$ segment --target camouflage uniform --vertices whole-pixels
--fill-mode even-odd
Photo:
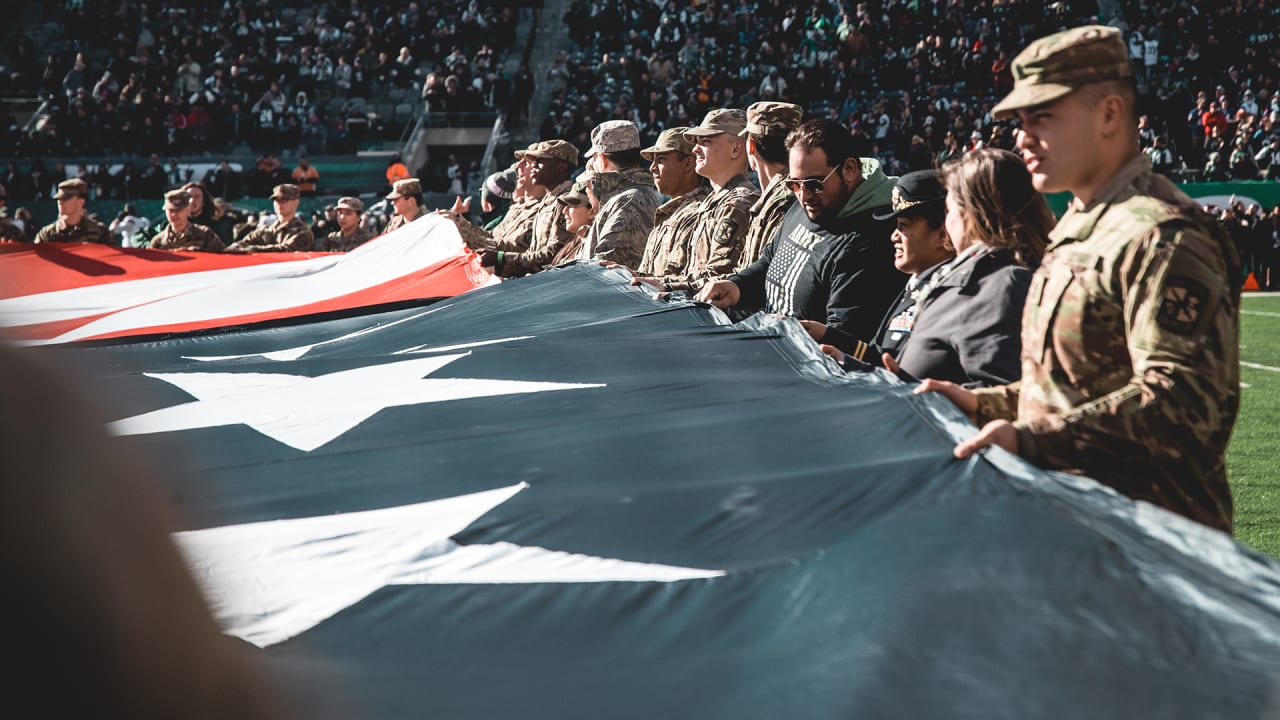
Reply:
[[[1167,179],[1152,172],[1149,159],[1139,155],[1107,184],[1088,207],[1074,203],[1051,234],[1052,244],[1032,281],[1022,324],[1022,381],[1008,386],[977,391],[979,423],[998,418],[1016,420],[1019,454],[1037,465],[1088,475],[1129,496],[1168,508],[1212,527],[1231,531],[1232,506],[1225,468],[1225,451],[1239,406],[1239,299],[1242,282],[1239,256],[1216,224]]]
[[[382,234],[387,234],[427,214],[427,210],[419,205],[416,212],[411,219],[399,214],[394,215],[387,223]]]
[[[264,228],[255,229],[243,238],[229,247],[230,250],[247,249],[257,252],[302,252],[314,250],[314,236],[309,226],[295,215],[288,223],[276,223]]]
[[[654,225],[654,217],[660,200],[649,171],[636,168],[630,168],[620,172],[593,173],[591,181],[592,190],[601,204],[597,217],[591,225],[577,256],[581,260],[597,259],[611,261],[630,268],[638,266],[644,254],[646,241]]]
[[[776,238],[784,216],[796,199],[795,194],[786,188],[783,175],[776,175],[750,210],[752,216],[736,271],[741,271],[759,258],[762,251]]]
[[[153,236],[148,246],[152,249],[173,250],[183,250],[190,247],[196,247],[199,251],[210,252],[220,252],[226,247],[221,239],[210,228],[189,221],[184,233],[176,233],[171,224]]]
[[[674,198],[659,206],[655,212],[655,226],[647,240],[644,256],[636,271],[636,275],[662,278],[679,276],[688,263],[688,249],[694,228],[699,219],[703,201],[710,191],[706,185],[698,185],[694,190]]]
[[[107,226],[85,213],[77,225],[67,225],[60,219],[41,228],[35,236],[34,243],[67,242],[89,242],[110,245],[114,244]]]
[[[562,212],[563,208],[555,199],[573,186],[572,180],[566,180],[542,197],[534,219],[530,245],[527,250],[518,252],[500,250],[496,258],[495,273],[503,277],[518,277],[540,271],[549,265],[566,243],[572,242],[574,236],[565,228]]]
[[[679,276],[662,279],[669,289],[695,292],[708,282],[726,277],[734,271],[741,253],[744,238],[750,223],[751,207],[760,196],[759,189],[744,175],[736,175],[722,188],[711,193],[702,203],[699,221],[691,235],[688,264]]]
[[[454,221],[466,245],[474,250],[491,248],[511,252],[521,252],[529,248],[532,239],[533,225],[538,211],[542,206],[542,198],[523,198],[512,203],[506,214],[490,232],[476,226],[464,217],[455,217]]]
[[[372,233],[363,227],[357,226],[352,234],[345,236],[340,229],[326,235],[319,241],[317,249],[328,252],[347,252],[365,243],[373,237]]]

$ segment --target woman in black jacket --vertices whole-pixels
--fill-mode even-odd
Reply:
[[[1042,196],[1032,186],[1030,176],[1021,158],[1005,150],[983,149],[970,152],[943,168],[943,181],[947,189],[945,227],[958,256],[933,274],[918,298],[915,325],[895,357],[883,356],[884,366],[905,377],[945,379],[969,387],[1007,384],[1020,378],[1020,333],[1022,313],[1032,272],[1043,255],[1049,232],[1056,221]]]

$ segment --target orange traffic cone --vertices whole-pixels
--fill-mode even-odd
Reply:
[[[1250,272],[1247,277],[1243,287],[1243,291],[1256,291],[1260,290],[1259,284],[1254,274]]]

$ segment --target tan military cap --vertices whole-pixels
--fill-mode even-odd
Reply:
[[[638,128],[633,122],[624,120],[610,120],[599,124],[591,132],[592,145],[585,154],[586,158],[598,153],[612,153],[641,148]]]
[[[709,136],[725,133],[738,137],[746,126],[746,115],[744,111],[739,109],[732,109],[722,108],[709,111],[704,118],[699,126],[686,130],[685,135],[694,137],[701,136]]]
[[[1133,70],[1129,62],[1127,49],[1119,29],[1095,25],[1075,28],[1038,39],[1017,55],[1013,62],[1014,89],[992,109],[992,117],[1002,120],[1009,118],[1018,110],[1052,102],[1087,84],[1133,77]]]
[[[335,203],[335,208],[348,209],[358,214],[362,213],[364,208],[363,203],[359,198],[347,196],[343,196]]]
[[[574,183],[572,187],[567,191],[556,197],[556,201],[562,205],[573,207],[581,207],[590,205],[590,199],[587,192],[585,183],[580,181]]]
[[[57,186],[57,190],[53,199],[65,199],[73,197],[87,198],[89,190],[87,182],[77,178],[61,181]]]
[[[391,192],[384,197],[389,200],[421,194],[423,190],[420,180],[416,178],[407,178],[396,181],[393,185]]]
[[[573,166],[577,165],[579,156],[578,149],[567,141],[556,139],[541,141],[533,144],[521,153],[516,153],[517,157],[525,157],[562,160]]]
[[[685,136],[685,132],[690,128],[684,127],[671,127],[661,132],[654,145],[641,150],[641,154],[644,159],[652,161],[657,154],[672,151],[687,155],[692,153],[693,145]]]
[[[184,189],[177,189],[169,192],[165,194],[163,208],[166,209],[183,209],[189,207],[191,200],[191,195]]]
[[[269,199],[276,200],[298,200],[300,197],[300,191],[297,185],[291,184],[281,184],[275,186]]]
[[[746,126],[740,134],[744,136],[751,134],[763,136],[776,135],[785,135],[800,124],[803,116],[803,109],[798,105],[788,103],[772,101],[760,101],[749,106],[746,112]]]

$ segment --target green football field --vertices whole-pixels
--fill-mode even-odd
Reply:
[[[1280,559],[1280,467],[1276,455],[1280,437],[1280,294],[1250,296],[1243,299],[1241,322],[1241,353],[1242,407],[1228,452],[1228,471],[1235,504],[1235,535],[1239,541]]]

